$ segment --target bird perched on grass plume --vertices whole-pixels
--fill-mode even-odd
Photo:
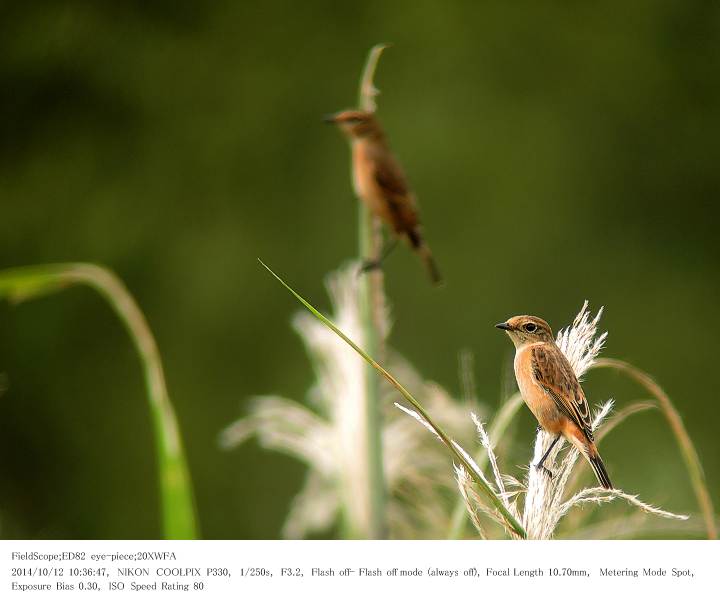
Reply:
[[[584,392],[569,362],[555,342],[551,329],[547,322],[535,316],[519,315],[495,326],[505,330],[515,346],[514,370],[519,389],[527,405],[536,418],[541,428],[556,437],[536,465],[549,473],[543,465],[549,454],[562,436],[578,449],[590,464],[599,482],[604,488],[613,489],[612,484],[594,441],[589,408]]]
[[[398,238],[406,238],[413,250],[421,257],[433,283],[440,283],[442,279],[429,247],[422,236],[415,198],[410,190],[404,173],[389,147],[386,137],[374,113],[360,110],[346,110],[327,117],[326,121],[336,124],[349,138],[352,149],[353,183],[356,194],[365,205],[389,227],[394,235],[394,239],[386,249],[378,258],[367,261],[363,266],[364,270],[378,268],[396,242]]]

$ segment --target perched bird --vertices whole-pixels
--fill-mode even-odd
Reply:
[[[599,482],[604,488],[613,489],[612,484],[594,441],[587,399],[569,362],[555,342],[551,329],[547,322],[535,316],[521,315],[509,319],[495,327],[505,330],[516,347],[514,363],[515,376],[521,393],[527,405],[536,418],[541,428],[556,438],[538,461],[538,466],[549,473],[543,464],[561,436],[570,442],[589,462]]]
[[[356,110],[347,110],[327,117],[326,121],[336,124],[350,139],[352,150],[353,183],[356,194],[372,213],[379,217],[391,228],[395,238],[378,258],[365,263],[364,270],[378,268],[381,262],[392,249],[398,238],[405,237],[424,262],[431,279],[435,283],[440,283],[442,279],[429,248],[422,236],[415,198],[410,190],[404,173],[391,151],[384,133],[374,113]]]

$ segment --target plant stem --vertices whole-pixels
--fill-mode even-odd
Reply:
[[[356,534],[350,536],[377,539],[386,538],[385,513],[385,488],[382,445],[382,422],[379,375],[370,367],[365,368],[365,434],[363,439],[365,448],[367,485],[364,491],[367,495],[368,527],[353,527],[367,534]],[[375,358],[382,358],[384,350],[383,339],[382,312],[385,305],[382,271],[377,270],[365,272],[360,278],[359,291],[359,304],[363,335],[363,344],[368,353]],[[378,257],[382,246],[381,228],[378,220],[361,201],[358,205],[358,229],[359,257],[361,261]],[[377,63],[385,45],[375,45],[369,53],[360,82],[358,103],[360,108],[367,111],[375,111],[374,97],[377,93],[373,81]]]
[[[697,451],[685,428],[681,417],[668,396],[650,375],[640,370],[627,362],[610,358],[600,358],[595,361],[592,368],[612,368],[623,372],[646,389],[657,401],[676,439],[682,455],[698,502],[705,521],[707,535],[709,539],[717,539],[718,535],[715,520],[714,507],[705,483],[704,472]]]
[[[368,523],[366,535],[354,535],[375,539],[386,538],[384,510],[385,504],[385,489],[382,444],[382,424],[380,382],[379,377],[371,367],[365,367],[364,380],[365,403],[364,444],[366,455],[366,471],[367,483],[365,491],[368,498]],[[381,271],[376,270],[363,274],[360,278],[359,289],[359,306],[364,346],[372,356],[381,358],[384,350],[378,317],[378,307],[382,302],[383,288]],[[374,258],[379,254],[380,246],[373,223],[374,219],[361,202],[359,206],[359,255],[361,259]]]
[[[132,296],[121,281],[110,271],[100,266],[89,264],[57,264],[18,268],[0,272],[0,296],[19,301],[53,292],[70,285],[83,284],[90,286],[108,302],[125,326],[141,360],[154,428],[162,511],[162,521],[164,536],[169,539],[193,539],[197,537],[197,525],[192,487],[175,414],[167,392],[162,363],[155,340],[144,316]]]

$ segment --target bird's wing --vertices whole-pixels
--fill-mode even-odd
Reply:
[[[406,177],[392,155],[388,154],[383,157],[375,158],[373,174],[376,182],[389,205],[393,218],[394,225],[397,231],[411,232],[418,224],[418,218],[414,198],[409,189]]]
[[[588,403],[583,391],[575,374],[567,359],[556,345],[541,345],[532,347],[532,360],[533,376],[538,383],[551,397],[560,411],[578,426],[589,440],[593,441],[591,421]]]
[[[385,193],[394,197],[406,197],[409,193],[409,189],[406,178],[404,174],[392,156],[388,155],[381,158],[375,158],[374,167],[374,175],[377,182]]]

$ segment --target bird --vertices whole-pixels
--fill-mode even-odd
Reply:
[[[378,258],[366,261],[361,270],[369,270],[378,268],[400,238],[405,238],[416,253],[420,256],[433,283],[440,284],[442,279],[430,249],[422,235],[416,201],[403,170],[391,150],[381,125],[373,112],[357,110],[345,110],[325,117],[325,121],[336,124],[351,142],[352,156],[353,188],[358,198],[391,229],[394,238]]]
[[[505,330],[515,346],[514,372],[521,395],[543,430],[555,437],[548,449],[543,454],[537,465],[552,476],[551,472],[543,465],[549,454],[562,436],[576,448],[590,464],[599,483],[606,489],[614,489],[594,440],[588,403],[579,381],[566,357],[555,342],[551,328],[543,319],[530,315],[519,315],[497,324],[497,328]]]

